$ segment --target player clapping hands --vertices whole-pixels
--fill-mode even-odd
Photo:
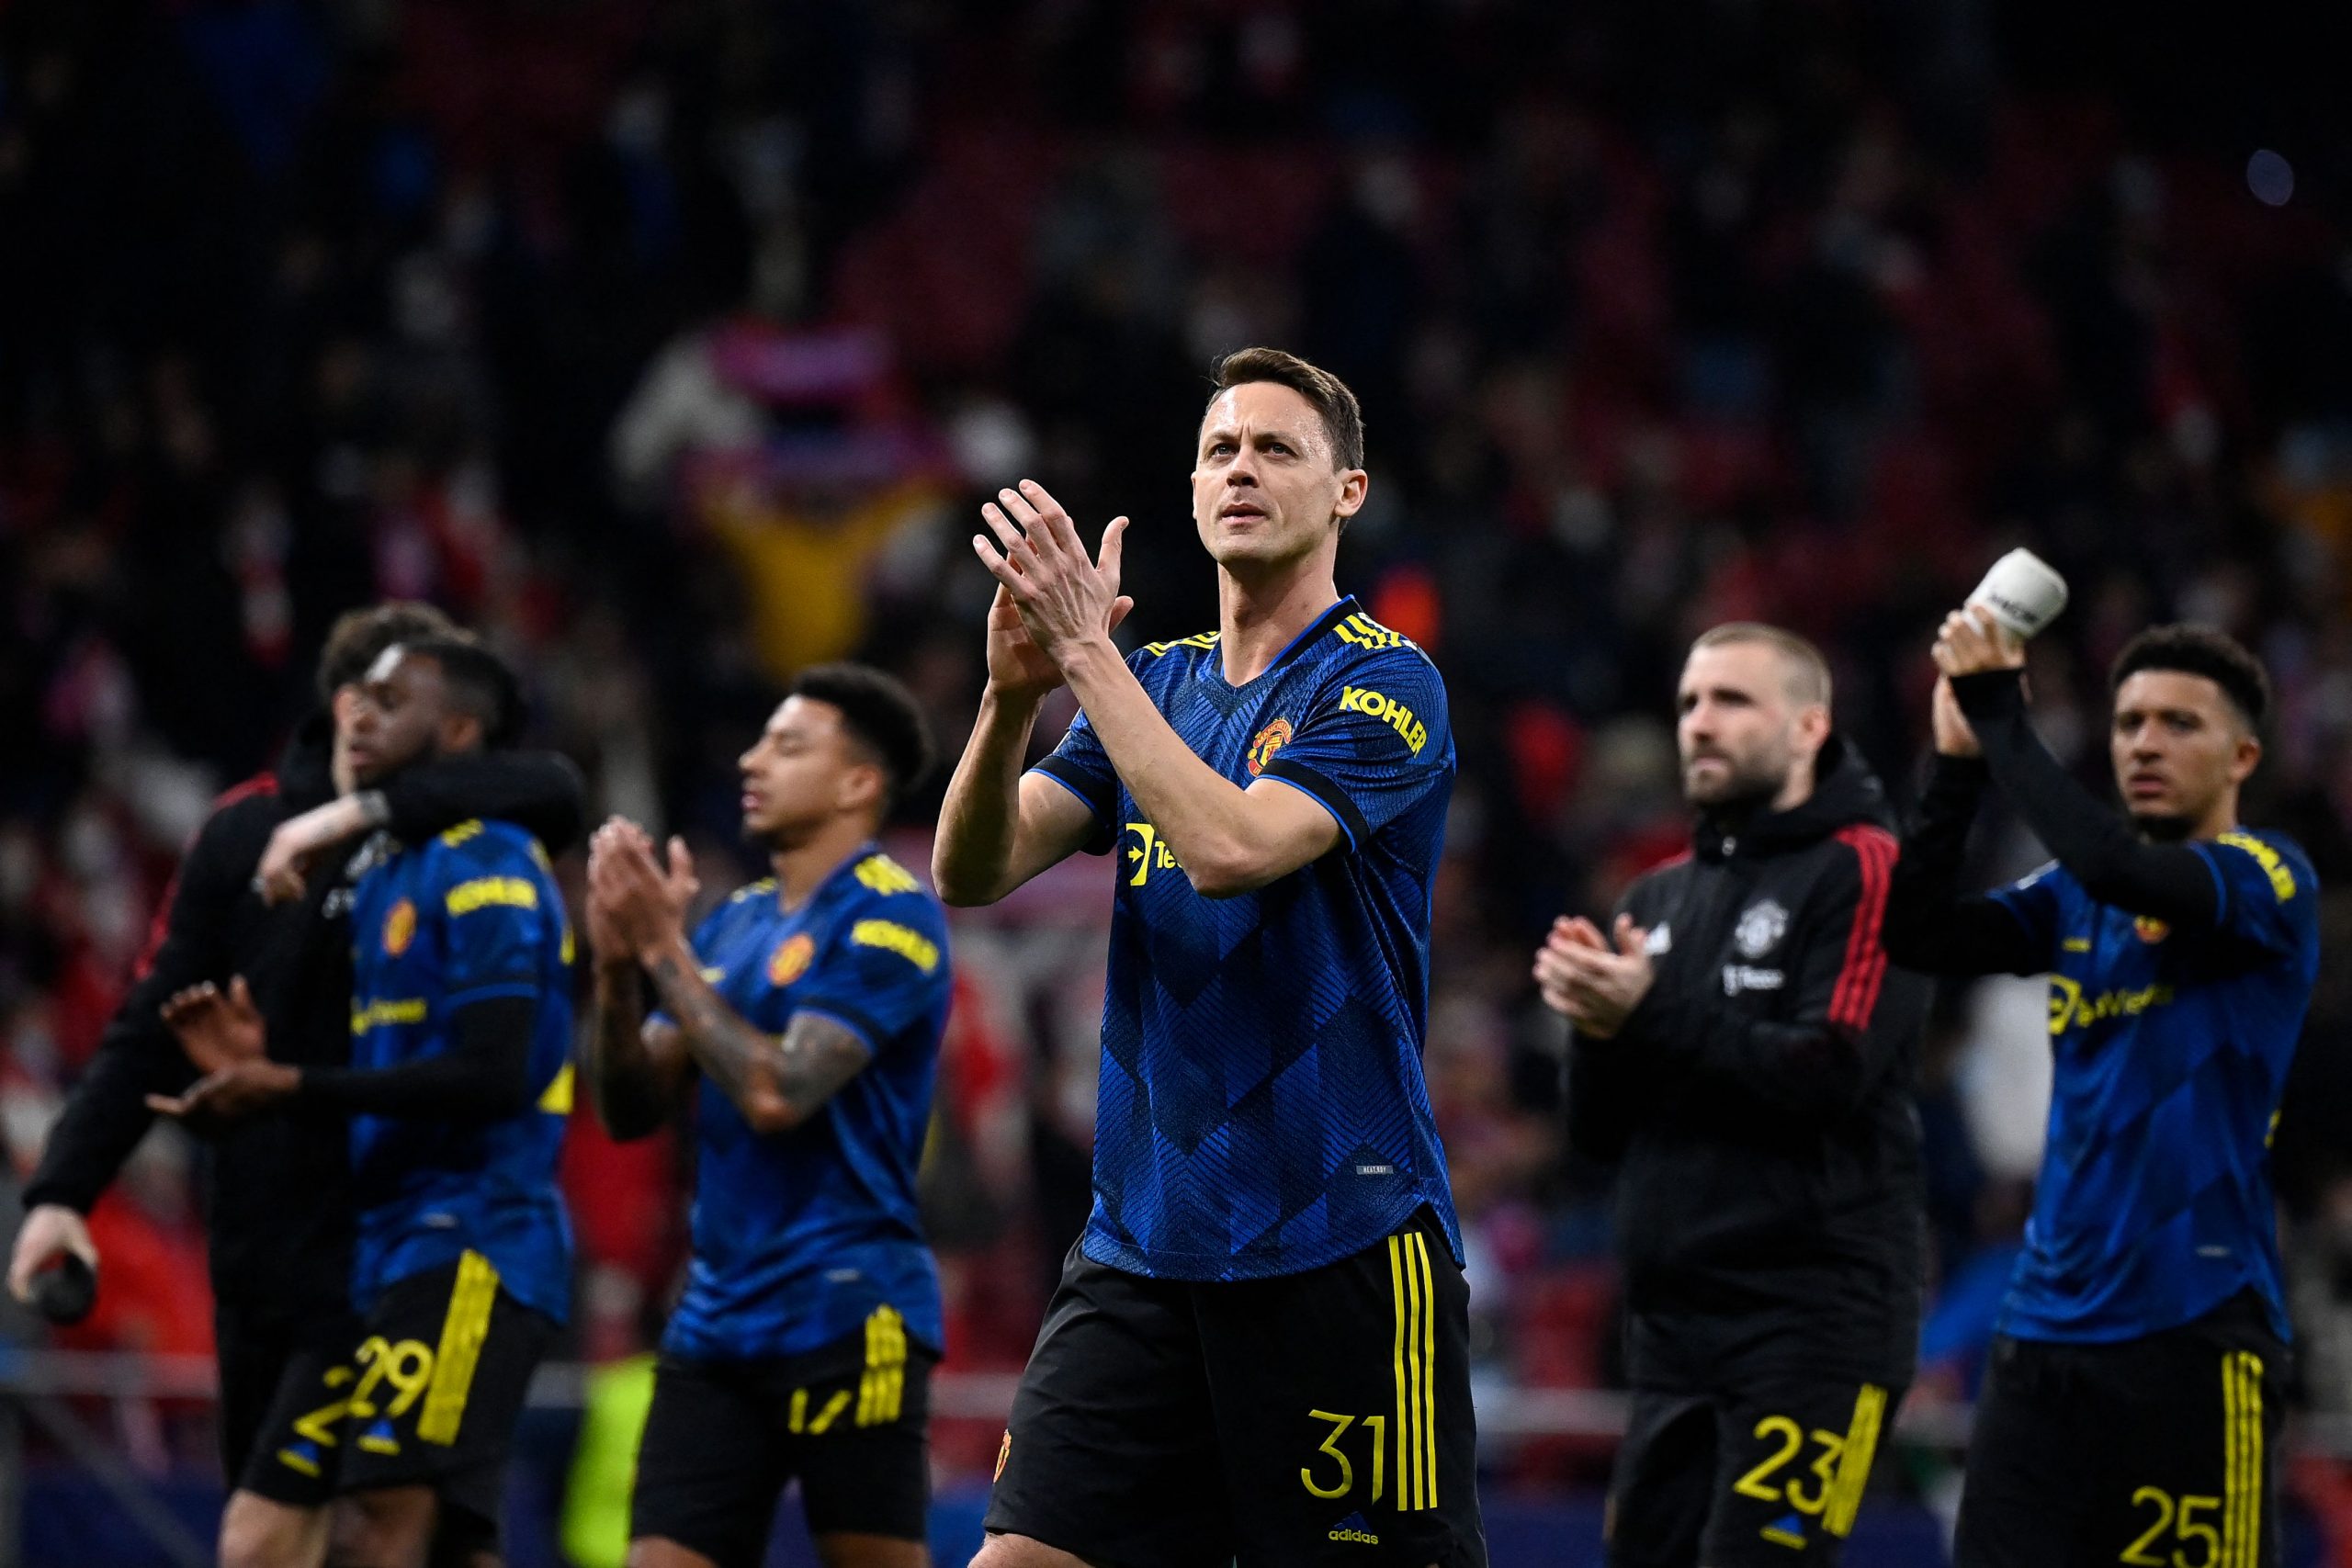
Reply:
[[[1593,1039],[1611,1039],[1651,988],[1656,974],[1646,946],[1648,932],[1635,925],[1630,915],[1620,914],[1608,940],[1589,919],[1580,917],[1557,919],[1535,958],[1534,974],[1546,1004],[1574,1022],[1579,1033]]]

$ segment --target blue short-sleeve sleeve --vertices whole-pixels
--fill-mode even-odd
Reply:
[[[1095,830],[1083,847],[1088,853],[1107,854],[1117,840],[1118,779],[1113,764],[1083,710],[1078,713],[1056,749],[1029,771],[1047,776],[1077,796],[1095,818]]]
[[[1453,754],[1445,692],[1436,669],[1420,651],[1408,646],[1353,666],[1319,695],[1316,707],[1263,766],[1262,774],[1307,792],[1332,812],[1352,847],[1358,846],[1448,782]]]
[[[2221,897],[2219,927],[2224,932],[2269,953],[2290,955],[2310,941],[2316,923],[2317,893],[2315,874],[2296,845],[2281,837],[2240,830],[2191,845],[2213,869]]]
[[[2063,922],[2057,863],[2053,862],[2003,887],[1992,890],[1988,897],[2015,918],[2035,945],[2055,955]]]
[[[793,1012],[814,1011],[848,1026],[875,1052],[943,1005],[953,981],[944,921],[926,899],[902,896],[865,899],[851,907],[792,994]]]
[[[496,997],[537,995],[545,985],[546,947],[561,917],[553,886],[523,843],[486,835],[444,852],[435,879],[441,888],[436,914],[445,928],[444,998],[452,1008]]]

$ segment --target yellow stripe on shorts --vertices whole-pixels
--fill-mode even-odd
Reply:
[[[1436,1353],[1434,1343],[1435,1288],[1426,1236],[1416,1232],[1411,1238],[1418,1256],[1422,1288],[1423,1310],[1420,1323],[1424,1358],[1421,1386],[1422,1405],[1420,1433],[1426,1454],[1427,1490],[1421,1506],[1434,1510],[1439,1505],[1435,1406]]]
[[[469,1249],[460,1260],[417,1428],[418,1440],[447,1447],[456,1442],[499,1288],[498,1271],[483,1255]]]
[[[1394,1381],[1396,1403],[1395,1430],[1396,1443],[1396,1488],[1397,1508],[1402,1512],[1411,1507],[1411,1412],[1419,1408],[1408,1375],[1406,1354],[1408,1323],[1404,1283],[1404,1271],[1399,1235],[1386,1238],[1391,1271],[1395,1331],[1394,1347]]]
[[[1396,1504],[1399,1512],[1421,1511],[1438,1506],[1438,1485],[1435,1405],[1436,1353],[1434,1340],[1435,1285],[1425,1237],[1416,1233],[1403,1233],[1387,1238],[1395,1324],[1393,1374],[1396,1399]]]
[[[2222,1363],[2224,1424],[2224,1487],[2222,1547],[2217,1568],[2254,1568],[2259,1561],[2261,1510],[2265,1483],[2261,1359],[2250,1351],[2226,1353]]]
[[[1825,1530],[1840,1539],[1850,1534],[1865,1491],[1885,1412],[1886,1389],[1866,1382],[1860,1387],[1831,1488],[1823,1523]]]
[[[1426,1508],[1429,1482],[1426,1467],[1425,1448],[1420,1436],[1422,1404],[1421,1389],[1426,1374],[1420,1325],[1427,1311],[1417,1258],[1412,1247],[1412,1237],[1405,1237],[1406,1295],[1411,1318],[1408,1325],[1406,1357],[1408,1372],[1413,1444],[1411,1458],[1411,1510]]]
[[[902,1316],[888,1304],[879,1307],[865,1320],[865,1367],[861,1378],[855,1423],[859,1427],[888,1424],[898,1420],[901,1412],[907,1345]]]

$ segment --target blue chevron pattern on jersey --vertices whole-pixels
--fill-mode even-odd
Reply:
[[[1261,673],[1238,688],[1226,681],[1216,633],[1142,649],[1128,662],[1159,710],[1196,755],[1244,788],[1269,778],[1313,795],[1338,821],[1340,842],[1318,861],[1251,894],[1222,900],[1202,897],[1123,784],[1083,714],[1037,769],[1073,791],[1096,817],[1095,852],[1114,852],[1115,892],[1103,1018],[1092,1212],[1082,1245],[1095,1261],[1146,1275],[1198,1281],[1301,1273],[1378,1243],[1426,1203],[1439,1215],[1458,1259],[1460,1236],[1423,1075],[1431,897],[1456,765],[1442,682],[1425,652],[1341,599]]]
[[[939,1278],[921,1227],[916,1187],[954,983],[944,908],[911,874],[870,842],[813,889],[797,908],[784,908],[773,878],[742,888],[704,919],[693,941],[697,957],[720,997],[758,1030],[782,1036],[798,1012],[820,1012],[855,1033],[873,1058],[802,1125],[765,1135],[752,1130],[721,1088],[706,1077],[698,1089],[693,1253],[685,1291],[663,1339],[665,1351],[693,1359],[769,1358],[809,1352],[855,1332],[880,1305],[896,1310],[913,1337],[935,1351],[944,1347]]]
[[[2209,863],[2221,894],[2221,930],[2199,940],[2092,899],[2070,872],[2054,865],[1993,894],[2051,953],[2050,1029],[2055,1067],[2047,1142],[2032,1216],[2004,1310],[2003,1331],[2029,1339],[2098,1343],[2143,1336],[2194,1320],[2247,1287],[2260,1294],[2277,1335],[2288,1338],[2267,1145],[2318,968],[2318,879],[2301,849],[2278,833],[2234,832],[2192,846]]]
[[[524,829],[496,821],[468,823],[380,863],[362,875],[354,893],[353,1066],[377,1070],[454,1049],[450,1020],[469,1002],[502,997],[530,998],[536,1009],[529,1056],[531,1106],[510,1116],[474,1122],[362,1114],[352,1117],[350,1141],[358,1212],[354,1296],[364,1310],[387,1285],[479,1251],[496,1268],[500,1283],[520,1302],[562,1323],[569,1312],[572,1239],[556,1174],[571,1099],[571,940],[561,896],[543,851]]]

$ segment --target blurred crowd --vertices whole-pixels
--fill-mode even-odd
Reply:
[[[1668,699],[1688,638],[1721,619],[1776,620],[1830,650],[1840,724],[1901,794],[1924,742],[1931,626],[2005,547],[2029,543],[2070,578],[2074,606],[2032,653],[2042,733],[2096,779],[2107,659],[2141,625],[2182,616],[2228,627],[2267,660],[2280,700],[2251,816],[2300,836],[2330,886],[2352,890],[2352,222],[2312,164],[2300,197],[2246,175],[2248,150],[2020,47],[2004,5],[1553,6],[1539,0],[5,0],[0,6],[0,1133],[20,1176],[121,989],[179,846],[215,793],[263,766],[302,708],[310,658],[335,613],[379,596],[439,602],[521,663],[538,738],[588,769],[594,806],[692,839],[714,895],[741,877],[731,761],[794,669],[854,655],[906,677],[953,753],[977,701],[986,578],[967,554],[978,498],[1017,475],[1039,479],[1090,528],[1127,513],[1135,637],[1182,637],[1214,623],[1214,577],[1190,532],[1183,482],[1211,358],[1250,342],[1289,346],[1347,378],[1364,401],[1374,485],[1342,551],[1342,585],[1438,659],[1463,760],[1439,902],[1428,1069],[1469,1232],[1482,1373],[1495,1385],[1606,1386],[1613,1371],[1605,1179],[1561,1156],[1555,1022],[1533,1005],[1527,957],[1552,914],[1603,910],[1631,874],[1681,845]],[[1107,868],[1086,861],[958,926],[959,998],[929,1179],[951,1293],[951,1368],[1017,1367],[1058,1257],[1084,1216]],[[2039,1154],[2047,1073],[2039,988],[2020,981],[1944,997],[1921,1072],[1938,1271],[1922,1398],[1967,1396]],[[2312,1408],[2352,1411],[2352,977],[2324,975],[2278,1148]],[[569,1151],[585,1267],[577,1349],[605,1358],[643,1344],[683,1251],[678,1150],[606,1143],[583,1115]],[[191,1352],[209,1346],[192,1148],[158,1134],[100,1216],[107,1302],[76,1343]],[[1593,1451],[1556,1440],[1496,1449],[1507,1481],[1594,1475]],[[1982,846],[1986,878],[2034,864],[2034,846],[1996,820]],[[904,813],[916,865],[937,784]]]

